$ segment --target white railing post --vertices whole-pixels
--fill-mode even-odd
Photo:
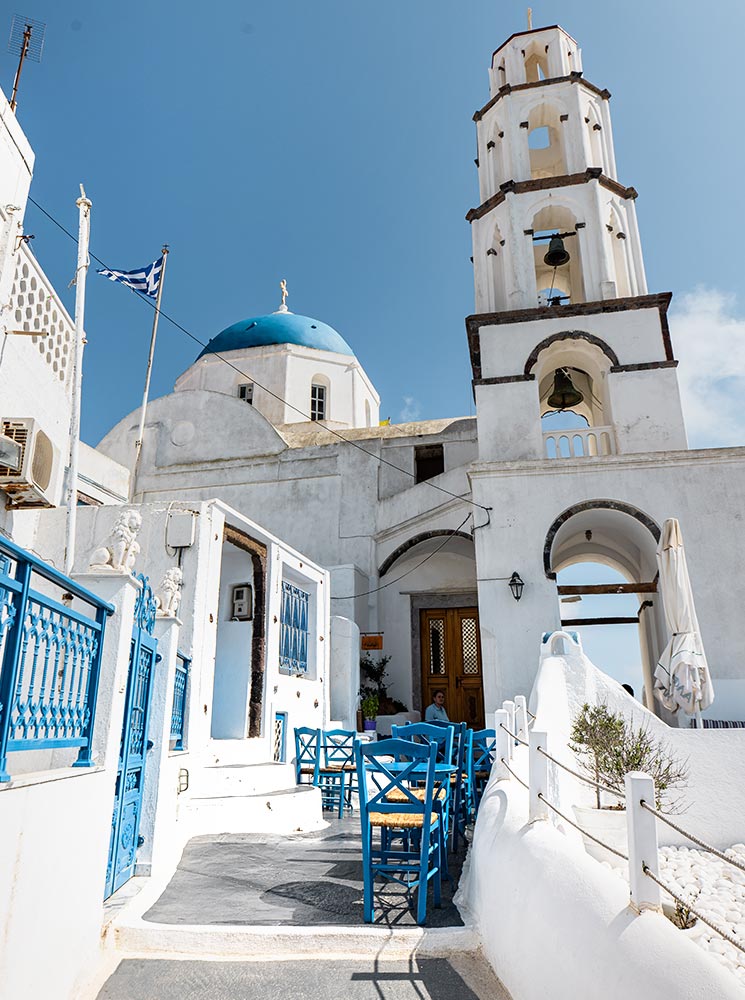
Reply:
[[[539,747],[548,753],[548,733],[532,730],[529,733],[529,822],[548,819],[548,806],[538,797],[540,792],[546,798],[548,791],[548,758],[538,751]]]
[[[497,779],[500,780],[510,777],[509,772],[501,760],[509,762],[509,745],[511,741],[504,727],[509,728],[509,713],[504,710],[499,710],[494,713],[495,720],[496,740],[496,756],[495,767],[497,771]]]
[[[522,695],[518,695],[514,698],[516,709],[516,733],[519,738],[527,742],[528,730],[528,722],[526,696]]]
[[[506,724],[511,733],[515,733],[515,703],[511,700],[504,700],[502,707],[508,714],[510,720]],[[514,741],[511,737],[509,740],[509,759],[513,759],[515,747]]]
[[[495,712],[486,712],[485,715],[485,729],[496,729],[495,718]]]
[[[661,906],[660,887],[644,873],[643,864],[655,875],[659,875],[657,825],[655,816],[642,807],[641,802],[644,801],[654,807],[655,803],[655,787],[653,778],[643,772],[628,772],[625,777],[628,841],[629,873],[631,905],[638,912],[649,909],[659,910]]]

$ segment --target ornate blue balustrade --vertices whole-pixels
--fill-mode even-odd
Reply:
[[[186,710],[186,699],[188,678],[191,664],[191,659],[186,656],[179,650],[177,654],[173,701],[170,731],[170,740],[173,744],[172,750],[184,750],[184,734]]]
[[[28,552],[5,539],[0,539],[0,782],[8,781],[7,756],[9,752],[33,749],[76,747],[80,749],[75,766],[90,766],[92,738],[106,619],[115,610],[112,606]],[[71,607],[73,601],[84,604],[87,615]]]

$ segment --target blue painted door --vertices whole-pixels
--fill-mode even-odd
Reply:
[[[157,641],[153,636],[156,609],[155,600],[146,577],[139,575],[142,587],[136,602],[123,725],[120,745],[104,899],[108,897],[133,876],[137,853],[148,748],[148,728],[153,676],[156,664],[160,658],[157,652]]]

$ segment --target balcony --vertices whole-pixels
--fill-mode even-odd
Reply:
[[[613,429],[611,426],[598,426],[589,428],[573,428],[562,430],[555,430],[543,433],[545,457],[552,459],[592,457],[616,454]]]

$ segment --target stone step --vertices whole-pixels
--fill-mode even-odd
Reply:
[[[321,790],[312,786],[293,786],[289,788],[249,794],[242,793],[205,795],[193,794],[186,806],[184,819],[188,826],[189,836],[228,833],[269,833],[288,834],[300,831],[310,831],[322,829],[327,825],[322,816]]]
[[[192,794],[200,797],[231,796],[240,794],[251,795],[295,789],[295,772],[292,764],[271,762],[249,763],[208,764],[193,770],[190,783]]]
[[[118,952],[129,955],[176,958],[212,958],[249,959],[254,961],[304,958],[347,959],[378,958],[382,960],[399,960],[419,956],[445,956],[459,952],[476,950],[480,944],[479,936],[472,927],[391,927],[385,926],[325,927],[219,925],[177,925],[138,921],[128,925],[122,922],[115,928],[115,945]]]

